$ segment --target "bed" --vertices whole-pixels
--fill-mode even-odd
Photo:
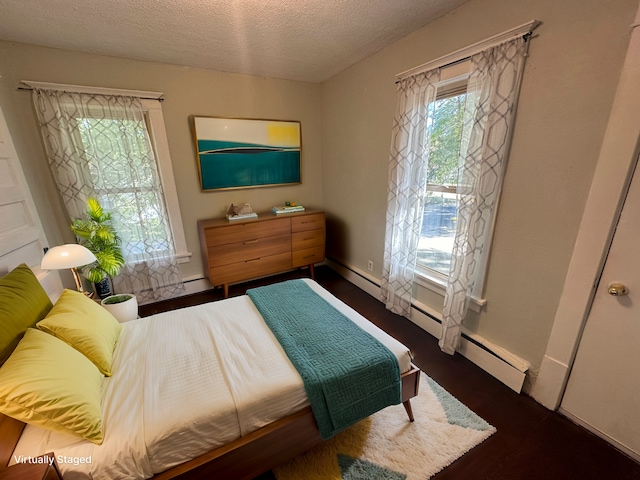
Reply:
[[[26,458],[54,452],[64,479],[100,478],[252,478],[323,441],[316,406],[310,406],[308,388],[266,322],[268,315],[253,296],[245,295],[207,304],[159,314],[120,325],[107,376],[102,376],[99,388],[100,413],[104,434],[98,442],[91,431],[84,438],[22,422],[0,414],[0,465],[9,465]],[[406,409],[409,419],[413,420],[409,399],[418,394],[419,371],[411,362],[411,354],[408,349],[333,296],[313,280],[301,279],[297,285],[310,291],[382,344],[397,362],[400,398]],[[53,313],[59,313],[59,305],[78,292],[65,291],[43,322]],[[24,336],[52,340],[31,328]]]

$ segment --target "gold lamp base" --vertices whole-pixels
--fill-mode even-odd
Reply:
[[[94,292],[91,292],[87,291],[83,288],[82,281],[80,277],[79,273],[76,267],[71,268],[78,292],[82,293],[87,297],[92,299],[94,296]]]

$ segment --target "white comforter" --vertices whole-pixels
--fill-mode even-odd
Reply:
[[[66,435],[27,425],[14,454],[13,461],[20,455],[33,456],[54,451],[66,480],[87,479],[146,478],[236,439],[267,424],[299,410],[308,404],[302,381],[249,298],[244,296],[156,315],[124,324],[114,357],[113,374],[103,384],[103,420],[105,439],[101,446]],[[402,373],[410,369],[411,358],[408,349],[331,295],[314,282],[307,280],[310,286],[364,329],[383,342],[398,358]]]

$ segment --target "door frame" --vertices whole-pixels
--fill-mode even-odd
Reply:
[[[551,410],[557,410],[563,396],[584,327],[590,311],[593,299],[640,151],[640,49],[640,5],[631,30],[630,41],[603,141],[590,191],[587,200],[551,333],[538,377],[530,393],[534,399]]]

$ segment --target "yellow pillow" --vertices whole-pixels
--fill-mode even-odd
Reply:
[[[101,386],[104,377],[92,363],[80,353],[56,338],[36,329],[29,328],[13,353],[0,369],[0,412],[23,422],[43,427],[47,429],[79,436],[100,445],[103,441],[101,407],[100,409]]]
[[[26,330],[45,317],[52,307],[51,302],[43,288],[27,264],[22,264],[1,278],[0,279],[0,365],[8,358]]]
[[[104,308],[81,293],[65,289],[61,296],[46,317],[35,325],[41,330],[57,337],[83,354],[96,365],[104,375],[110,376],[113,352],[121,331],[121,324]]]

